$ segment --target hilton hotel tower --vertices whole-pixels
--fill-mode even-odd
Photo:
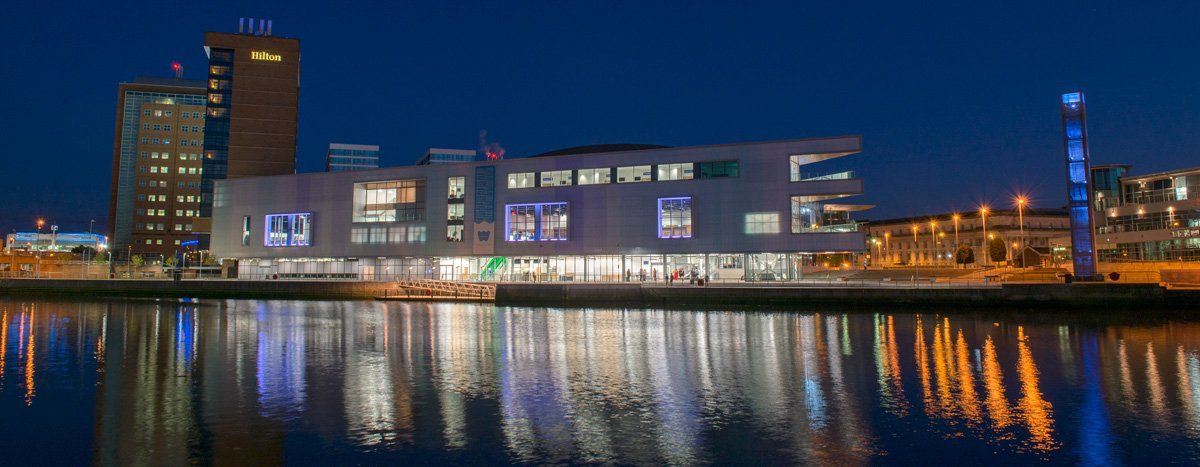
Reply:
[[[248,22],[240,20],[238,33],[205,32],[204,48],[209,60],[206,88],[206,113],[199,215],[196,227],[203,248],[207,247],[207,233],[211,231],[211,216],[214,200],[213,193],[214,181],[230,178],[290,174],[296,171],[300,53],[299,39],[272,37],[270,21],[250,18]]]

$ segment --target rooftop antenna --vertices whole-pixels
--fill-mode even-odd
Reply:
[[[174,73],[176,78],[182,78],[182,67],[181,63],[177,61],[173,61],[170,66]]]

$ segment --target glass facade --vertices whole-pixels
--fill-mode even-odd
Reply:
[[[425,182],[422,178],[421,179],[400,180],[356,183],[354,190],[354,207],[353,222],[392,222],[425,220]]]
[[[381,153],[377,146],[353,145],[342,145],[331,145],[327,153],[327,172],[334,172],[364,170],[371,170],[379,167],[379,161]]]
[[[692,199],[688,197],[677,197],[675,198],[658,198],[658,238],[692,238]]]
[[[311,245],[311,213],[291,213],[289,214],[271,214],[265,216],[265,223],[264,246],[273,247],[299,247]]]
[[[232,97],[234,70],[234,50],[214,48],[209,51],[209,64],[206,117],[205,119],[206,129],[203,142],[204,154],[202,164],[200,217],[211,217],[212,211],[214,181],[227,178],[228,168],[228,154],[230,127],[230,112]]]
[[[506,205],[506,240],[511,241],[556,241],[568,239],[568,204],[564,202],[558,203],[545,203]]]
[[[1091,202],[1090,171],[1087,150],[1086,114],[1083,93],[1063,93],[1061,110],[1064,133],[1065,156],[1068,176],[1068,195],[1071,226],[1072,256],[1075,275],[1083,277],[1094,276],[1096,271],[1095,259],[1093,209]]]

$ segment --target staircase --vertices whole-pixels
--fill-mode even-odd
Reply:
[[[401,291],[401,295],[391,295],[379,298],[398,300],[408,299],[482,301],[495,301],[495,285],[455,281],[427,279],[404,279],[396,281]]]

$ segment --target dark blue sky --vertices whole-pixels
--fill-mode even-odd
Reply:
[[[1130,162],[1138,173],[1199,165],[1200,84],[1200,3],[1146,5],[1139,2],[1012,2],[982,7],[973,2],[864,5],[872,2],[714,4],[642,2],[393,2],[376,4],[295,1],[238,6],[238,2],[80,2],[51,8],[10,1],[0,31],[2,157],[5,176],[0,184],[0,230],[27,229],[40,214],[70,230],[86,229],[89,218],[106,223],[117,83],[142,75],[170,75],[169,62],[182,61],[186,77],[203,78],[202,34],[207,30],[235,31],[238,16],[273,18],[276,34],[302,40],[299,170],[320,171],[329,141],[382,144],[385,165],[410,164],[429,146],[474,148],[482,128],[516,157],[581,144],[627,142],[687,145],[853,134],[863,134],[865,151],[850,161],[866,180],[868,194],[859,201],[879,205],[860,217],[879,218],[964,209],[983,201],[1002,207],[1017,190],[1030,191],[1036,207],[1061,206],[1064,196],[1057,94],[1079,88],[1088,93],[1093,162]]]

